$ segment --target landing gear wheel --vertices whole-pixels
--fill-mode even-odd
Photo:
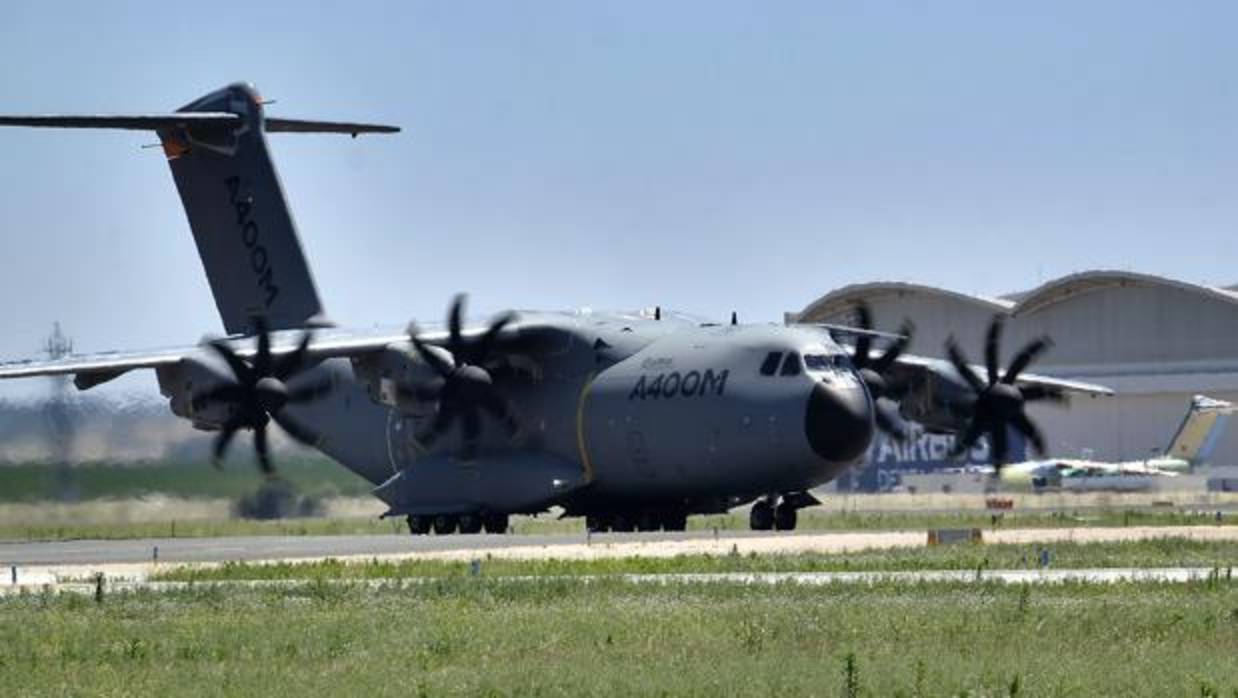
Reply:
[[[483,523],[480,515],[474,514],[464,514],[459,517],[459,532],[463,534],[477,534],[481,532]]]
[[[486,533],[495,534],[502,534],[507,532],[509,525],[509,518],[507,514],[492,513],[488,513],[483,516],[483,526]]]
[[[797,524],[797,509],[784,502],[778,505],[774,510],[773,518],[774,528],[780,531],[791,531],[795,529]]]
[[[609,531],[611,527],[611,522],[608,516],[598,514],[591,514],[586,516],[586,527],[588,532],[593,533],[603,533]]]
[[[639,513],[636,524],[637,530],[644,532],[656,531],[659,530],[661,523],[657,512],[650,510],[646,510]]]
[[[433,529],[436,534],[443,535],[454,533],[458,525],[458,520],[456,516],[448,514],[441,514],[435,516],[433,520]]]
[[[772,529],[774,524],[774,506],[767,500],[762,499],[753,504],[750,511],[750,526],[751,530],[762,531],[767,531]]]
[[[686,530],[687,520],[687,514],[683,512],[671,512],[664,515],[662,523],[663,530],[668,531],[682,531]]]
[[[611,522],[611,527],[614,532],[630,532],[634,530],[634,524],[632,518],[623,514],[619,514],[614,516]]]
[[[415,535],[424,535],[429,533],[431,529],[431,520],[429,517],[416,515],[409,515],[406,520],[409,528],[410,534]]]

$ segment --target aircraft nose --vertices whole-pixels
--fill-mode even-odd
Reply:
[[[870,444],[874,434],[874,425],[871,405],[864,390],[836,390],[818,382],[814,387],[807,406],[805,427],[810,445],[820,458],[833,463],[851,462],[863,454]]]

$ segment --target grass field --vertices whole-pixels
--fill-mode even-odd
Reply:
[[[74,466],[70,471],[72,487],[77,500],[126,499],[158,494],[170,497],[193,498],[237,498],[253,492],[262,480],[248,459],[234,458],[221,470],[204,461],[156,461],[136,463],[87,463]],[[279,473],[303,494],[320,497],[365,495],[373,487],[361,478],[328,459],[320,457],[283,455],[279,459]],[[7,463],[0,466],[0,503],[58,500],[60,489],[57,469],[45,463]]]
[[[737,572],[894,571],[933,570],[1024,569],[1038,568],[1041,550],[1049,551],[1049,565],[1054,568],[1084,568],[1213,567],[1228,579],[1238,563],[1238,541],[1194,541],[1166,538],[1140,541],[1091,543],[1056,543],[1049,545],[965,545],[869,550],[845,553],[809,553],[778,555],[685,555],[673,557],[629,557],[590,559],[518,559],[496,558],[481,561],[481,574],[494,577]],[[419,577],[464,577],[472,574],[471,562],[428,559],[347,563],[334,560],[308,563],[230,563],[214,568],[183,567],[160,572],[153,579],[168,581],[209,581],[271,579],[373,579]]]
[[[30,595],[0,599],[0,671],[7,693],[26,695],[641,695],[1077,696],[1081,695],[1238,696],[1238,583],[1221,580],[1181,585],[1135,584],[1032,587],[1000,585],[894,584],[829,586],[637,585],[616,580],[586,583],[569,579],[502,581],[449,578],[410,589],[315,583],[280,589],[201,587],[175,592],[138,592],[106,596],[102,603],[73,595]]]

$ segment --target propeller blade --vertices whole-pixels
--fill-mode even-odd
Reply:
[[[961,437],[957,438],[950,452],[950,457],[957,457],[974,446],[983,430],[980,420],[974,417]]]
[[[481,419],[477,408],[469,407],[463,411],[462,419],[463,445],[460,458],[465,461],[471,461],[476,457],[478,441],[481,433]]]
[[[318,446],[321,442],[321,436],[316,432],[293,419],[283,411],[273,415],[274,419],[289,436],[300,443],[307,446],[314,447]]]
[[[511,312],[506,312],[494,319],[483,335],[469,350],[469,363],[480,365],[489,355],[498,336],[506,326],[515,320],[515,314]]]
[[[992,426],[989,430],[990,442],[992,449],[991,463],[998,469],[1007,462],[1008,448],[1008,439],[1005,424],[1000,423]]]
[[[316,400],[326,396],[333,390],[334,382],[330,377],[324,377],[319,380],[309,384],[299,386],[288,391],[287,402],[295,404],[308,402]]]
[[[1018,412],[1011,419],[1011,424],[1023,435],[1031,442],[1033,448],[1037,455],[1044,456],[1046,452],[1046,444],[1042,433],[1032,420],[1023,412]]]
[[[274,468],[271,461],[267,436],[267,424],[261,423],[254,427],[254,444],[260,470],[265,474],[269,475],[274,473]]]
[[[417,440],[427,447],[431,445],[435,440],[449,429],[455,418],[455,411],[440,405],[440,406],[429,426],[416,435]]]
[[[502,423],[507,431],[509,438],[515,435],[519,428],[518,421],[515,416],[510,403],[501,396],[494,390],[486,392],[480,403],[482,408],[498,421]]]
[[[946,347],[949,360],[959,374],[977,394],[982,393],[986,387],[984,383],[970,366],[952,335],[947,341]]]
[[[856,304],[855,310],[858,327],[865,330],[873,330],[873,323],[871,309],[867,303],[860,302]]]
[[[471,408],[466,408],[463,412],[463,436],[466,441],[474,441],[479,438],[481,431],[480,413],[475,409]]]
[[[239,384],[246,385],[253,385],[257,380],[253,371],[246,362],[239,357],[223,339],[206,344],[208,348],[212,350],[228,364]]]
[[[895,406],[887,400],[878,400],[874,403],[875,420],[878,427],[885,433],[896,441],[901,442],[907,438],[906,428],[901,419]]]
[[[217,402],[241,402],[249,392],[242,386],[235,383],[222,383],[193,396],[191,402],[195,409],[199,409],[208,403]]]
[[[281,380],[285,380],[290,376],[302,369],[313,335],[311,331],[306,331],[302,335],[297,347],[293,352],[282,357],[277,361],[272,372],[273,376]]]
[[[1002,379],[1002,383],[1014,384],[1019,375],[1045,351],[1052,347],[1052,340],[1047,337],[1040,337],[1024,347],[1013,360]]]
[[[449,333],[449,349],[453,355],[459,357],[464,353],[464,348],[462,336],[462,319],[464,306],[467,298],[466,294],[461,293],[454,296],[450,307],[448,319]]]
[[[443,358],[436,353],[430,350],[428,346],[415,335],[411,335],[410,338],[414,347],[422,359],[437,373],[444,378],[449,378],[454,371],[454,366],[450,364]]]
[[[1019,387],[1025,402],[1048,401],[1059,403],[1063,403],[1067,401],[1066,395],[1058,388],[1049,386],[1037,385],[1032,385],[1024,387]]]
[[[914,332],[914,325],[909,319],[904,321],[899,330],[900,338],[890,345],[878,360],[873,364],[872,368],[879,373],[885,373],[906,350],[909,346]]]
[[[257,336],[257,352],[254,359],[254,369],[256,374],[260,376],[270,375],[271,361],[270,342],[271,338],[267,322],[263,316],[255,316],[253,320]]]
[[[992,385],[998,382],[1000,338],[1003,327],[1003,319],[998,315],[992,319],[987,331],[984,351],[986,371],[987,371],[988,384]]]
[[[217,468],[221,468],[223,459],[233,438],[241,426],[240,419],[234,418],[224,424],[219,434],[214,440],[212,452],[212,464]]]
[[[868,366],[871,347],[871,336],[861,333],[856,340],[853,362],[858,369]],[[871,311],[867,304],[861,303],[856,305],[855,311],[858,325],[862,330],[872,330],[872,320]]]

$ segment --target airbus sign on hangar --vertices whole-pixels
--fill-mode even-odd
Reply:
[[[851,285],[829,292],[797,312],[786,313],[786,321],[843,323],[853,319],[858,302],[870,305],[877,329],[896,332],[906,317],[917,323],[912,353],[942,358],[946,339],[952,335],[966,346],[982,345],[985,331],[995,314],[1006,320],[1002,365],[1011,358],[1007,355],[1039,335],[1052,336],[1056,343],[1037,367],[1037,373],[1098,383],[1115,389],[1115,398],[1074,398],[1070,410],[1039,404],[1029,406],[1029,414],[1045,429],[1051,455],[1064,457],[1088,454],[1099,460],[1138,460],[1163,449],[1177,428],[1190,399],[1197,394],[1238,402],[1238,288],[1220,288],[1125,271],[1092,270],[1055,279],[1029,291],[992,299],[914,283],[878,282]],[[941,462],[936,456],[946,447],[927,438],[905,446],[877,444],[873,456],[892,466],[915,467]],[[1215,465],[1238,465],[1238,430],[1226,430],[1208,460]]]

